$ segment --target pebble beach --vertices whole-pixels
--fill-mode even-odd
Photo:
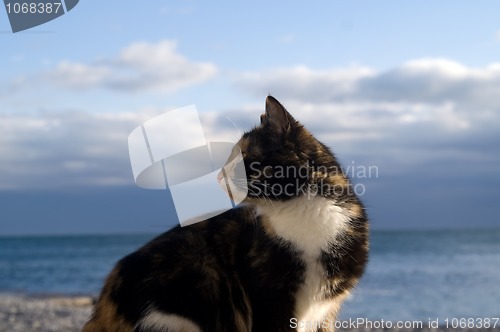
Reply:
[[[7,294],[2,294],[0,297],[0,332],[75,332],[80,331],[82,327],[88,319],[91,311],[93,301],[92,297],[82,296],[71,297],[65,296],[38,296],[34,297],[30,296]],[[432,331],[436,332],[443,331],[468,331],[472,332],[493,331],[500,331],[500,328],[464,329],[447,329],[443,328],[427,329],[405,329],[340,329],[336,331],[378,332],[387,331]]]
[[[33,331],[48,332],[73,332],[80,331],[82,327],[89,317],[92,305],[92,298],[84,296],[75,297],[57,296],[34,297],[6,294],[8,295],[0,295],[0,332],[29,332]]]

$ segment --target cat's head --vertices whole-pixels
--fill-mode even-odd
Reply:
[[[282,201],[290,200],[299,197],[305,197],[312,198],[317,196],[330,197],[345,195],[344,191],[349,188],[349,183],[339,166],[330,150],[320,142],[302,125],[272,96],[268,96],[266,100],[265,113],[260,116],[260,125],[245,133],[233,149],[232,153],[223,169],[217,176],[221,187],[231,194],[238,189],[242,192],[248,191],[245,201],[251,203]]]

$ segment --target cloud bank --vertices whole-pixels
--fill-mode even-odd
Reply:
[[[256,96],[258,103],[247,105],[235,105],[234,109],[215,112],[201,112],[207,136],[214,139],[229,137],[235,141],[239,131],[243,132],[258,123],[259,114],[263,112],[265,95],[271,93],[281,100],[293,115],[340,156],[341,161],[378,165],[382,175],[397,174],[426,174],[436,179],[468,177],[477,185],[498,174],[500,133],[500,65],[494,64],[480,68],[470,68],[452,61],[443,59],[422,59],[409,62],[385,71],[378,71],[365,67],[356,66],[331,70],[314,70],[307,67],[296,67],[241,74],[234,78],[234,85],[246,92]],[[0,114],[0,155],[0,189],[46,187],[133,184],[128,157],[127,135],[138,125],[167,109],[147,111],[103,113],[99,114],[84,112],[41,112],[30,114]],[[108,84],[119,77],[117,73],[107,76],[101,73],[117,70],[119,62],[153,75],[154,68],[162,68],[163,59],[172,56],[173,44],[168,41],[155,44],[135,44],[127,48],[109,64],[104,62],[103,67],[72,66],[72,70],[81,71],[86,75],[73,74],[65,76],[66,84],[74,87],[82,85],[88,88]],[[145,53],[150,53],[151,62],[146,61]],[[168,80],[155,86],[169,86]],[[179,64],[187,60],[179,56]],[[120,88],[128,86],[125,79]],[[476,169],[470,173],[471,164]]]
[[[482,68],[471,68],[447,59],[417,59],[388,70],[381,71],[359,66],[326,70],[314,70],[304,66],[276,69],[258,72],[245,73],[233,79],[236,86],[257,96],[261,96],[271,92],[284,100],[304,106],[303,109],[319,109],[326,107],[333,111],[337,108],[342,116],[355,127],[365,122],[369,126],[378,125],[374,118],[399,124],[423,122],[434,123],[452,129],[464,129],[481,123],[499,120],[498,112],[500,108],[500,63],[491,64]]]
[[[127,135],[144,116],[130,113],[114,114],[96,114],[72,111],[68,112],[40,113],[33,115],[25,115],[10,114],[0,115],[0,153],[2,157],[0,164],[0,189],[39,189],[62,188],[78,186],[93,186],[130,184],[130,170],[122,166],[128,162]]]
[[[2,157],[0,163],[0,190],[62,189],[66,188],[134,185],[128,150],[128,135],[139,125],[173,108],[147,109],[130,112],[93,113],[80,111],[52,112],[38,112],[34,114],[0,114],[0,153]],[[236,142],[240,135],[231,122],[215,113],[200,113],[206,136],[209,141],[223,141]],[[174,140],[164,144],[177,144]],[[187,123],[186,126],[195,126],[196,124]],[[178,128],[189,132],[189,128]],[[258,114],[253,116],[258,119]]]

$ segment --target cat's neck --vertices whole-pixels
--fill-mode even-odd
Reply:
[[[316,257],[321,254],[321,251],[327,251],[329,246],[339,240],[348,228],[351,219],[348,211],[335,204],[335,201],[321,197],[316,197],[312,198],[305,196],[286,201],[266,201],[257,205],[257,214],[262,217],[276,235],[292,243],[298,249],[308,256],[312,256]]]

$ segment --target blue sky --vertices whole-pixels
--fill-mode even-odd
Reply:
[[[129,2],[95,2],[82,0],[72,11],[51,22],[21,33],[11,34],[6,12],[0,11],[0,234],[131,232],[158,232],[172,224],[172,209],[165,192],[145,191],[134,186],[128,159],[127,136],[140,123],[167,110],[195,103],[210,135],[224,135],[232,130],[225,117],[230,117],[242,131],[257,123],[267,94],[273,94],[322,141],[331,146],[345,166],[378,167],[378,177],[352,179],[367,188],[363,197],[375,228],[429,228],[498,227],[500,188],[500,25],[498,18],[500,3],[485,0],[481,5],[463,1],[417,2],[360,1],[262,2],[149,1],[145,3]]]

